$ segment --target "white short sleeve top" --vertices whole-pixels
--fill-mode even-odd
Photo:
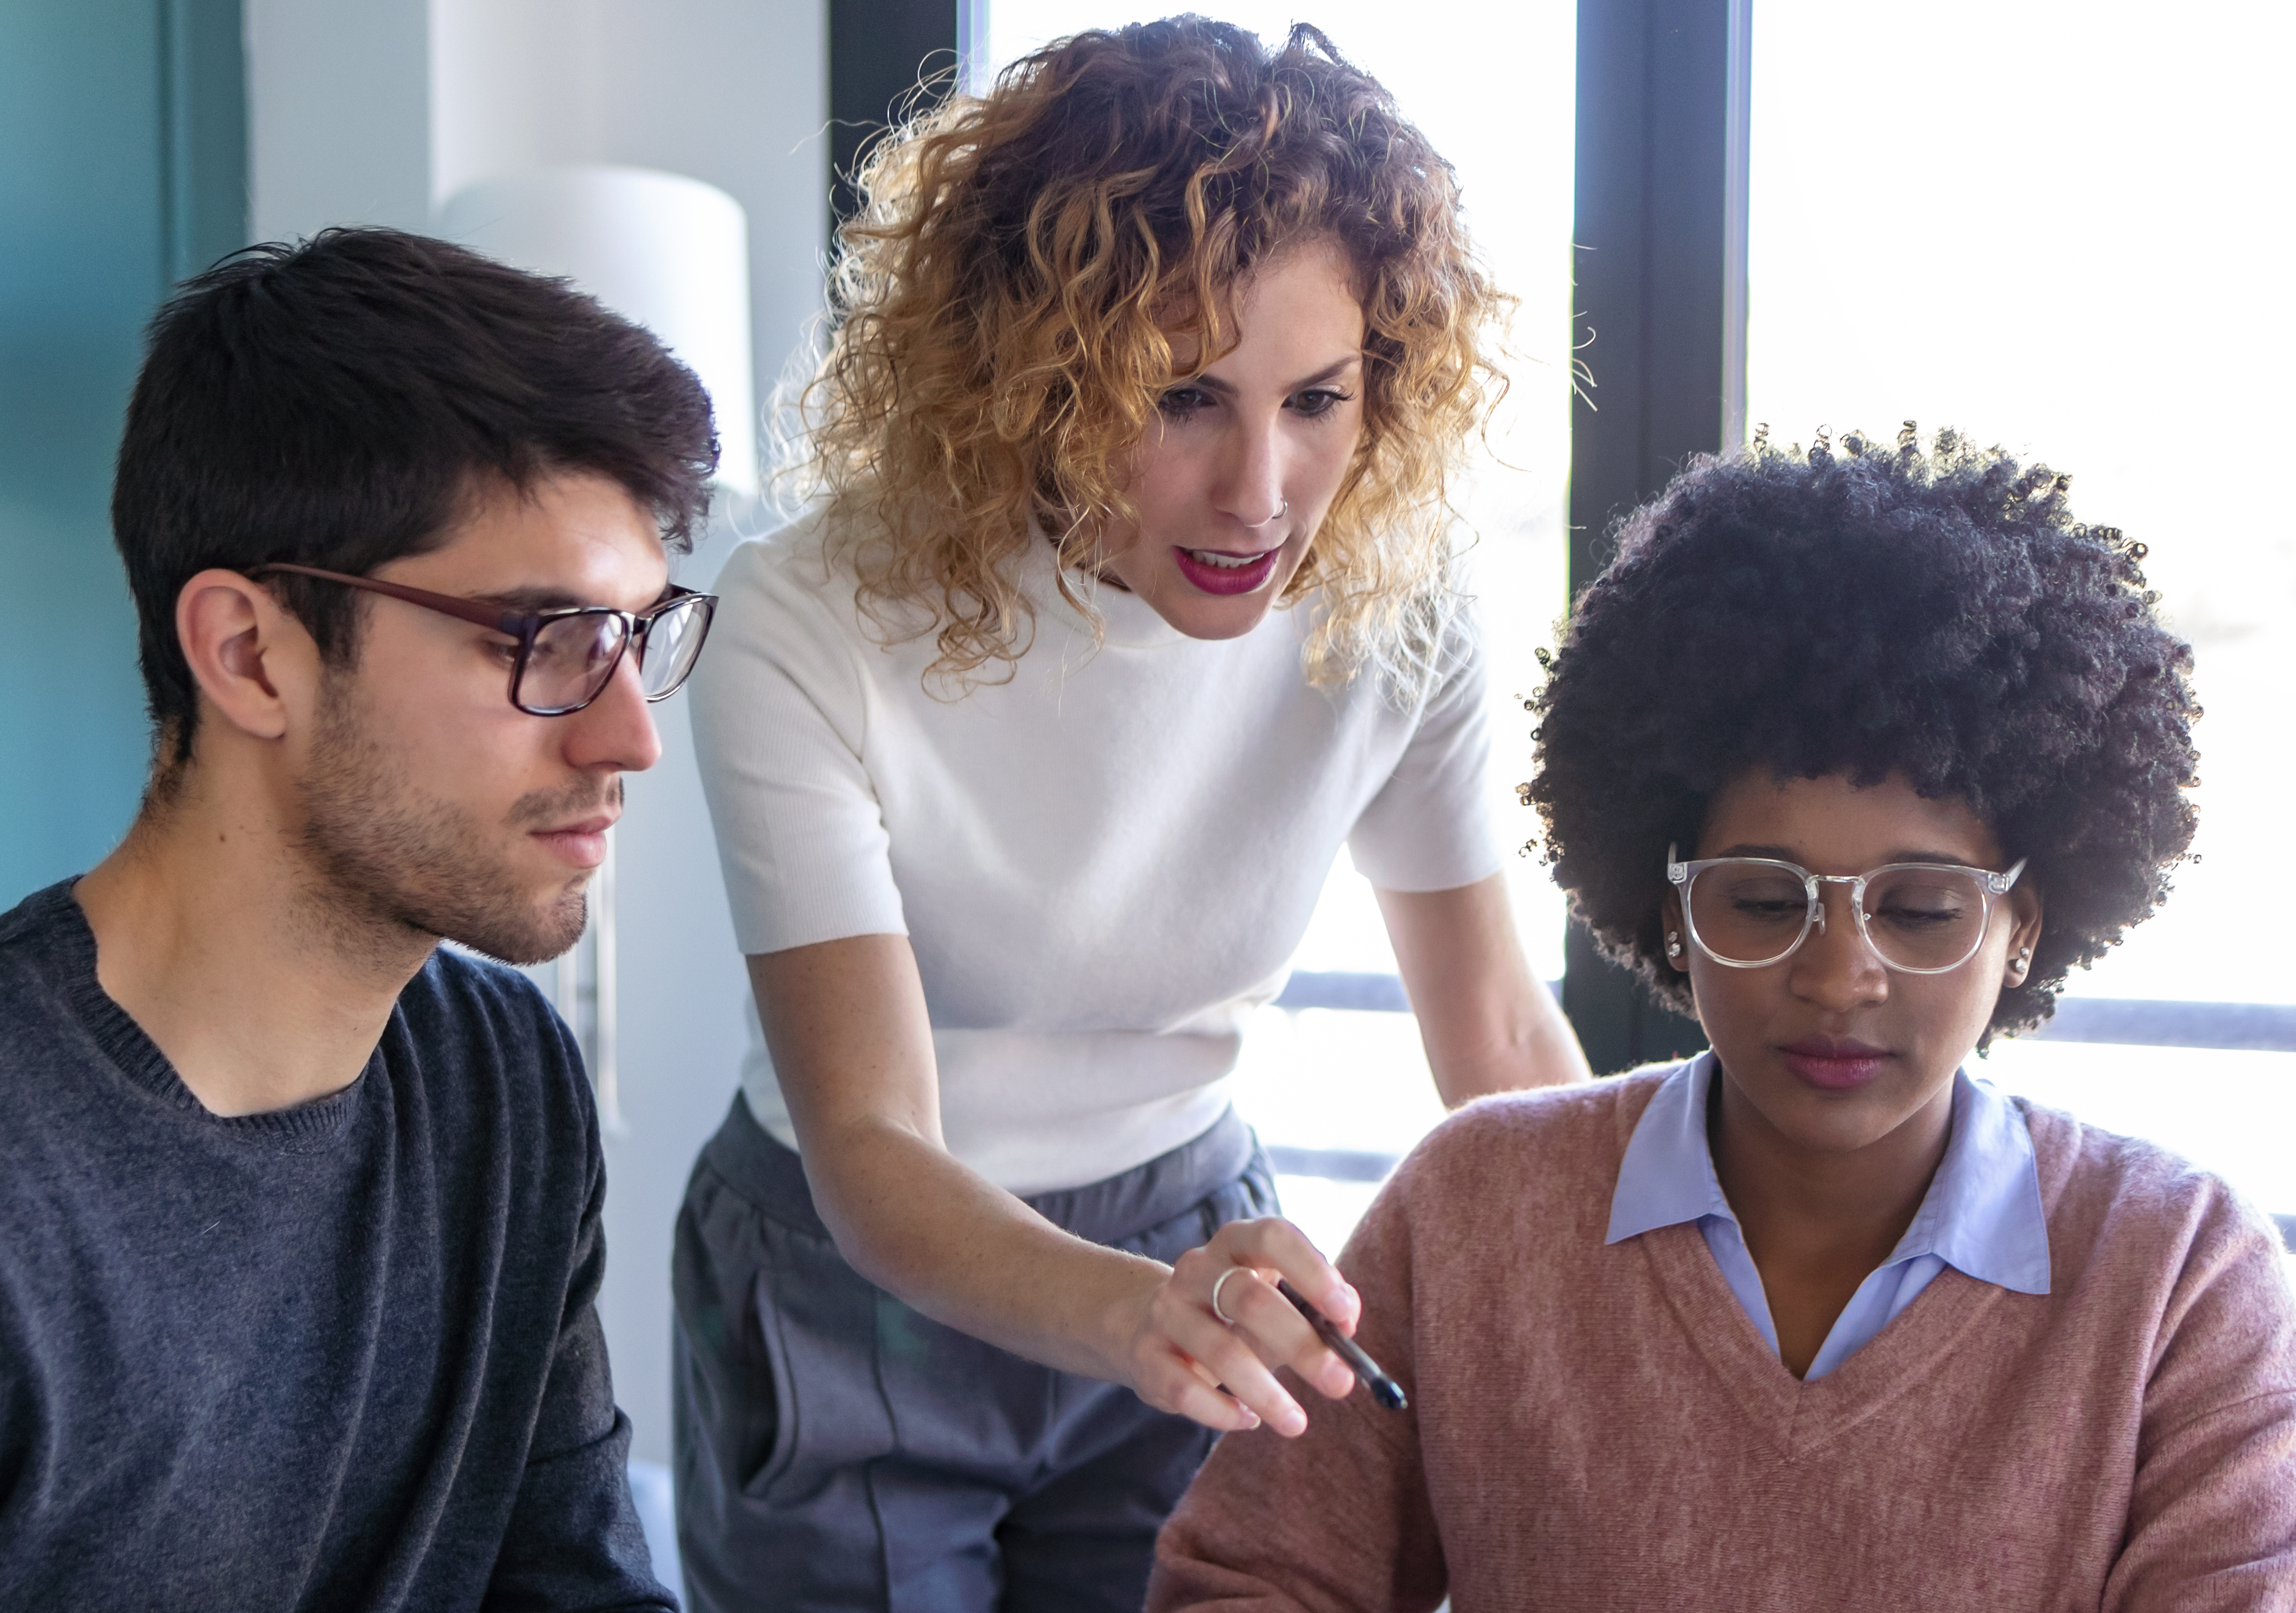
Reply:
[[[1133,595],[1100,587],[1104,639],[1058,596],[1050,544],[1030,557],[1020,579],[1037,608],[1035,637],[1007,680],[955,692],[924,679],[937,651],[931,634],[894,642],[857,607],[852,577],[825,555],[819,515],[734,552],[720,577],[718,620],[691,688],[697,747],[740,946],[757,954],[865,933],[906,934],[916,955],[933,1030],[945,1139],[954,1156],[1011,1191],[1030,1193],[1080,1185],[1128,1170],[1194,1137],[1219,1118],[1247,1016],[1277,994],[1339,847],[1379,887],[1417,892],[1474,883],[1501,866],[1487,796],[1483,670],[1472,622],[1463,615],[1446,640],[1443,674],[1423,695],[1405,700],[1368,675],[1332,691],[1309,685],[1300,660],[1310,606],[1275,610],[1251,633],[1223,642],[1187,639]],[[798,1145],[752,1008],[742,1090],[758,1123],[790,1147]]]

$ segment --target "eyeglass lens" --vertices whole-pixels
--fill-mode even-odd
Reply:
[[[647,699],[653,701],[666,697],[682,685],[695,664],[707,633],[711,610],[708,601],[698,598],[679,601],[651,619],[642,648],[641,681]]]
[[[593,700],[613,673],[627,632],[625,618],[614,611],[586,611],[549,619],[537,632],[528,652],[514,700],[529,711],[551,713],[575,709]]]
[[[1876,951],[1888,962],[1906,970],[1927,971],[1953,968],[1973,954],[1982,941],[1987,923],[1987,899],[1981,876],[1969,871],[1906,865],[1878,871],[1867,880],[1863,905],[1866,931]],[[1714,955],[1730,962],[1754,965],[1775,961],[1792,950],[1812,919],[1812,899],[1801,879],[1789,870],[1755,862],[1726,862],[1701,870],[1691,882],[1687,903],[1697,938]]]
[[[586,610],[550,619],[537,632],[526,659],[514,702],[532,713],[554,714],[577,709],[596,698],[612,675],[624,645],[627,619],[617,611]],[[660,700],[676,691],[692,669],[706,635],[709,611],[699,599],[677,602],[652,618],[645,631],[640,668],[641,687],[647,700]]]

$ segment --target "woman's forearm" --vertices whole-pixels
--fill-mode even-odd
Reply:
[[[1121,1381],[1127,1378],[1126,1347],[1169,1269],[1160,1262],[1104,1248],[1066,1232],[955,1159],[939,1142],[881,1119],[864,1118],[814,1129],[804,1137],[804,1161],[816,1207],[846,1260],[861,1274],[929,1317],[1031,1359],[1078,1374]]]
[[[1439,1094],[1452,1107],[1485,1093],[1584,1080],[1591,1075],[1579,1043],[1552,994],[1532,973],[1513,926],[1511,901],[1502,874],[1470,885],[1436,892],[1378,892],[1380,904]]]
[[[1327,1394],[1344,1395],[1353,1383],[1347,1368],[1259,1273],[1285,1276],[1337,1323],[1353,1324],[1355,1293],[1297,1229],[1275,1218],[1229,1224],[1170,1267],[1066,1233],[949,1154],[941,1134],[931,1031],[914,956],[904,936],[870,934],[750,957],[750,976],[775,1069],[795,1129],[813,1200],[846,1261],[862,1275],[932,1319],[1049,1366],[1129,1385],[1151,1404],[1226,1430],[1265,1420],[1285,1434],[1305,1429],[1305,1414],[1269,1368],[1290,1365]],[[1223,1315],[1211,1310],[1218,1276],[1234,1266],[1253,1274],[1229,1286]]]
[[[1423,1036],[1436,1087],[1448,1108],[1489,1093],[1567,1084],[1589,1078],[1591,1072],[1575,1034],[1549,990],[1532,980],[1494,1032],[1473,1041]]]

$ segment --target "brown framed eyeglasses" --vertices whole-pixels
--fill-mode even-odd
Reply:
[[[641,611],[630,612],[597,605],[523,611],[367,577],[283,561],[250,567],[245,576],[291,573],[385,595],[503,634],[518,641],[509,686],[509,700],[518,710],[539,716],[570,716],[591,704],[606,689],[625,654],[634,649],[644,700],[655,703],[676,692],[690,675],[705,641],[717,602],[716,596],[673,586],[666,598]]]

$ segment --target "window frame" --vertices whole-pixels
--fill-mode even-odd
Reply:
[[[1614,522],[1659,492],[1690,454],[1734,448],[1744,439],[1751,0],[1578,0],[1574,218],[1574,351],[1585,352],[1591,374],[1572,399],[1567,591],[1573,602],[1612,555]],[[1701,1051],[1706,1043],[1695,1022],[1664,1007],[1628,971],[1601,957],[1586,927],[1573,921],[1566,941],[1562,1002],[1594,1069],[1600,1075]]]

